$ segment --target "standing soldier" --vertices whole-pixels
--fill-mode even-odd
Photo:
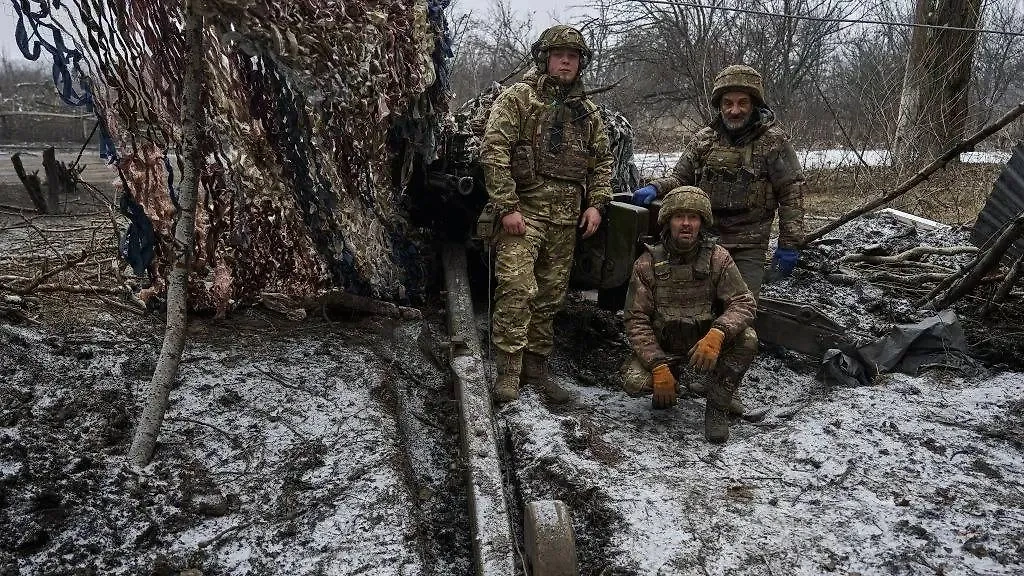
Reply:
[[[774,112],[765,103],[762,77],[755,69],[742,65],[732,65],[721,71],[715,78],[711,102],[719,112],[710,124],[695,134],[686,145],[672,173],[634,192],[634,203],[644,205],[680,185],[697,185],[709,195],[717,227],[711,232],[719,235],[719,244],[728,249],[753,295],[758,298],[764,274],[764,262],[773,220],[778,210],[780,235],[771,266],[784,276],[791,273],[799,258],[798,248],[804,232],[803,177],[799,162],[787,134],[776,124]]]
[[[584,239],[596,232],[611,196],[611,158],[606,132],[596,106],[585,95],[579,75],[593,56],[578,29],[560,24],[546,30],[530,49],[536,66],[497,97],[491,109],[481,147],[481,159],[491,207],[498,222],[495,269],[496,283],[492,338],[496,351],[497,378],[492,392],[497,403],[518,399],[521,372],[526,381],[540,388],[551,402],[566,402],[570,396],[548,376],[547,360],[553,345],[553,318],[564,299],[571,269],[578,227]]]
[[[710,200],[698,187],[686,186],[673,189],[664,199],[658,218],[661,229],[661,243],[648,248],[635,262],[624,309],[624,326],[633,354],[623,368],[623,387],[632,396],[653,394],[653,408],[668,408],[676,403],[676,378],[672,370],[682,373],[680,364],[688,363],[694,370],[711,373],[705,413],[705,434],[709,441],[719,443],[728,440],[729,414],[734,394],[757,351],[757,335],[751,327],[756,305],[729,253],[703,231],[713,223]]]

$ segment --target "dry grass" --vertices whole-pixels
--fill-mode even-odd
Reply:
[[[1000,164],[954,164],[932,175],[930,179],[888,205],[893,208],[952,225],[966,224],[974,221],[1004,166]],[[807,171],[807,185],[805,189],[805,206],[809,214],[836,217],[888,192],[913,175],[913,171],[901,173],[894,168],[883,166],[869,167],[856,166]]]

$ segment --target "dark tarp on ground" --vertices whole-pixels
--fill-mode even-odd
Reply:
[[[952,310],[945,310],[912,324],[897,325],[886,335],[870,343],[846,350],[831,349],[825,355],[818,376],[827,384],[838,384],[852,386],[868,384],[876,374],[888,372],[900,372],[911,375],[917,375],[930,368],[945,368],[967,373],[974,372],[977,367],[967,353],[967,345],[964,333],[956,313]]]

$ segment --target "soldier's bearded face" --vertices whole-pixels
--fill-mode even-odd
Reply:
[[[751,96],[744,92],[728,92],[723,95],[720,102],[720,110],[726,128],[730,130],[738,130],[744,128],[750,119],[753,111],[753,102]]]
[[[547,66],[547,74],[556,78],[561,84],[566,85],[570,84],[575,81],[579,71],[580,63],[580,55],[577,50],[565,48],[554,48],[549,50]]]
[[[700,233],[702,221],[699,213],[691,211],[686,210],[673,214],[670,220],[670,232],[672,237],[680,246],[687,247],[692,246],[696,241]]]

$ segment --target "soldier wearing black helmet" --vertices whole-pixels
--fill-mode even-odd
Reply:
[[[757,353],[757,335],[751,327],[756,304],[731,256],[704,231],[714,223],[710,202],[704,191],[692,186],[682,186],[665,195],[658,217],[661,228],[661,242],[648,248],[635,262],[624,309],[624,326],[633,354],[623,367],[623,387],[632,396],[652,394],[653,408],[669,408],[677,402],[677,375],[689,380],[697,378],[693,371],[710,374],[705,415],[705,434],[710,442],[724,442],[728,439],[729,412],[733,410],[733,397],[746,371]]]
[[[481,147],[481,158],[491,209],[496,218],[495,251],[495,300],[491,339],[496,350],[497,378],[492,391],[497,402],[514,401],[519,395],[520,378],[538,387],[552,402],[567,402],[569,395],[550,378],[546,362],[553,345],[553,319],[566,294],[578,229],[584,238],[594,234],[611,199],[611,156],[605,129],[595,104],[586,98],[579,75],[593,56],[578,29],[561,24],[545,31],[531,49],[536,67],[525,74],[521,80],[501,92],[490,109]]]
[[[798,249],[804,233],[803,177],[799,162],[787,135],[776,123],[774,114],[765,102],[762,76],[750,66],[732,65],[721,71],[715,79],[711,103],[719,111],[713,121],[688,141],[672,173],[634,192],[634,203],[644,204],[680,185],[697,185],[708,193],[717,223],[713,233],[718,235],[720,244],[729,250],[754,296],[758,297],[764,274],[764,262],[773,220],[778,212],[780,235],[771,265],[783,275],[791,273],[799,258]]]

